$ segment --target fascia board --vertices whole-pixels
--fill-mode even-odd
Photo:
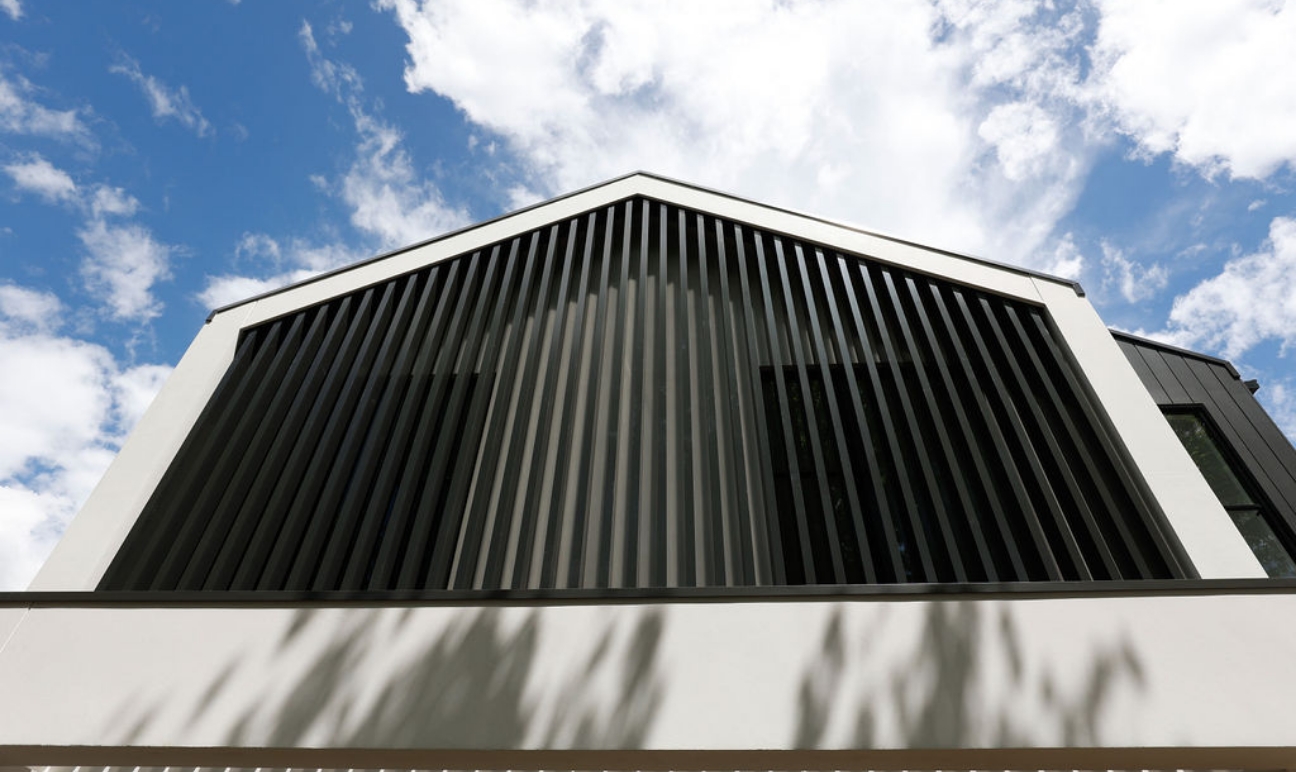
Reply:
[[[733,220],[764,231],[776,232],[890,264],[1036,304],[1043,302],[1033,286],[1037,275],[973,258],[923,247],[809,216],[638,172],[447,235],[299,283],[214,312],[213,317],[231,310],[253,306],[243,324],[250,326],[329,299],[513,237],[637,195]],[[1057,283],[1074,291],[1074,284],[1057,279]]]
[[[1036,304],[1043,302],[1033,283],[1033,274],[970,257],[900,241],[849,226],[648,175],[641,176],[642,195],[740,222],[765,231],[780,233],[902,268]],[[1061,280],[1055,280],[1074,293],[1073,284]]]
[[[253,300],[243,326],[250,326],[425,267],[548,225],[564,222],[587,211],[605,206],[637,194],[638,190],[634,177],[625,177],[535,206],[408,248],[294,285]],[[225,310],[218,310],[212,317],[219,316]]]
[[[1118,329],[1110,329],[1111,334],[1116,338],[1127,341],[1141,347],[1155,349],[1172,353],[1178,356],[1185,357],[1220,366],[1227,370],[1234,379],[1241,380],[1241,375],[1231,361],[1222,358],[1191,350],[1149,338],[1140,336]]]

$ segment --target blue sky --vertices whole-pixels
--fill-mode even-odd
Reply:
[[[870,4],[842,2],[627,3],[381,0],[375,4],[283,1],[77,3],[0,0],[0,589],[24,587],[212,307],[639,168],[938,246],[1080,279],[1108,324],[1229,358],[1263,385],[1259,395],[1290,437],[1296,432],[1296,150],[1296,4],[1276,0],[1059,4],[918,0]]]

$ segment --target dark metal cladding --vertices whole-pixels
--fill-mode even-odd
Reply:
[[[1251,387],[1227,361],[1211,357],[1119,332],[1113,332],[1116,341],[1157,404],[1169,415],[1189,413],[1198,417],[1254,499],[1266,522],[1289,560],[1296,560],[1296,450],[1255,398]]]
[[[636,198],[519,236],[245,330],[228,371],[101,583],[100,590],[382,592],[1134,580],[1183,578],[1193,571],[1149,499],[1042,308],[654,201]]]

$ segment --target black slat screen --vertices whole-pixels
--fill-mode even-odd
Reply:
[[[230,368],[103,579],[101,590],[350,590],[664,587],[1171,578],[1187,573],[1179,548],[1142,492],[1044,311],[1034,306],[638,197],[245,329]]]

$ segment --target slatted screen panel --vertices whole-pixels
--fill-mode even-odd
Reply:
[[[1040,308],[645,199],[633,199],[246,329],[227,374],[110,567],[100,589],[343,590],[663,587],[1168,578],[1186,574],[1177,547],[1121,458],[1078,372]]]

